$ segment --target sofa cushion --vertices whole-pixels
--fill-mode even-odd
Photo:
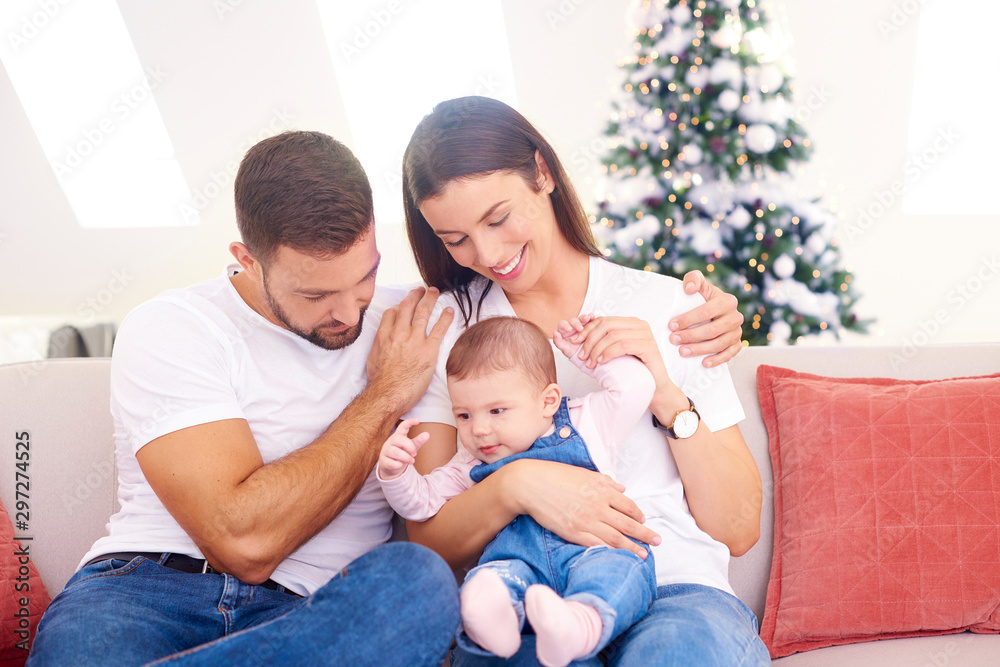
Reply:
[[[54,595],[61,590],[95,540],[106,533],[109,518],[117,509],[116,492],[117,474],[114,455],[113,422],[110,412],[110,358],[66,358],[0,365],[0,434],[27,434],[30,447],[30,529],[17,534],[32,536],[32,559],[48,590]],[[16,511],[17,461],[13,455],[14,444],[8,439],[9,455],[0,457],[0,499],[8,509]]]
[[[0,594],[0,632],[2,636],[0,643],[0,666],[24,665],[39,620],[50,601],[50,597],[32,561],[33,541],[17,541],[8,511],[0,503]],[[22,529],[27,524],[26,518],[30,520],[30,505],[26,503],[23,510],[14,514]],[[30,497],[30,486],[26,486],[28,495],[23,497]]]
[[[774,551],[761,634],[774,657],[820,647],[891,637],[908,637],[961,631],[1000,632],[1000,394],[1000,375],[933,381],[908,381],[878,378],[831,378],[760,365],[757,376],[762,415],[767,426],[774,479]]]

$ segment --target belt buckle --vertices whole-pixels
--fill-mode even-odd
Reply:
[[[209,568],[208,564],[207,559],[203,559],[203,567],[201,573],[203,574],[207,573]]]

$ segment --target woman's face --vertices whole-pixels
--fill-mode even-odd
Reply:
[[[553,189],[551,177],[543,162],[540,166],[541,189],[536,194],[520,175],[505,171],[455,180],[446,185],[441,194],[422,202],[418,207],[435,234],[439,237],[455,261],[500,284],[507,293],[522,293],[534,286],[549,264],[555,235],[559,234],[549,195]]]

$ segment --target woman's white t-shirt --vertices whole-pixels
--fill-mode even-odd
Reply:
[[[688,583],[708,585],[732,593],[728,580],[729,549],[698,528],[685,499],[684,490],[665,435],[653,425],[649,412],[633,429],[617,453],[617,478],[626,488],[625,494],[638,504],[646,518],[645,525],[663,537],[660,545],[652,548],[656,559],[657,585]],[[588,287],[581,314],[638,317],[650,323],[671,379],[693,401],[706,425],[713,431],[735,425],[745,416],[726,366],[706,368],[701,365],[702,357],[682,358],[676,346],[669,342],[669,320],[705,302],[700,296],[685,294],[681,281],[658,274],[634,270],[594,257],[590,258]],[[448,354],[465,325],[454,295],[444,293],[437,303],[436,312],[450,305],[457,315],[442,344],[434,377],[426,394],[407,416],[455,426],[444,372]],[[573,366],[562,354],[555,354],[558,378],[564,396],[581,396],[600,389],[595,380]],[[500,286],[495,284],[486,295],[478,319],[516,315]],[[479,297],[488,281],[481,279],[471,286],[474,320]]]

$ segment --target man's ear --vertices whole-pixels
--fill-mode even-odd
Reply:
[[[554,191],[555,187],[554,179],[548,166],[540,151],[536,149],[535,154],[537,184],[539,191],[549,195]]]
[[[241,242],[232,242],[229,247],[230,252],[241,266],[248,277],[256,282],[263,282],[263,267],[261,263],[255,259],[245,244]]]
[[[542,390],[543,406],[543,416],[550,417],[554,415],[560,406],[562,395],[559,385],[555,383],[551,383]]]

